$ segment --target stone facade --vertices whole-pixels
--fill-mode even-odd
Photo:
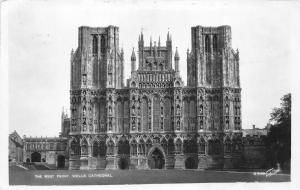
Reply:
[[[196,26],[192,28],[192,46],[191,51],[187,50],[187,86],[184,85],[179,73],[179,55],[177,49],[173,58],[172,38],[168,32],[165,46],[161,45],[160,38],[157,43],[151,40],[149,46],[145,46],[144,35],[140,34],[138,44],[138,59],[133,49],[131,57],[131,76],[127,81],[127,85],[123,85],[124,53],[119,48],[119,28],[115,26],[101,27],[94,28],[83,26],[79,28],[78,48],[71,53],[71,87],[70,94],[71,124],[68,143],[69,149],[69,169],[173,169],[196,168],[200,169],[211,168],[236,168],[240,166],[242,148],[241,115],[241,92],[239,74],[239,52],[232,49],[231,44],[231,26],[209,27]],[[172,68],[174,58],[175,69]]]
[[[16,131],[15,131],[9,135],[9,163],[19,163],[23,162],[23,143],[22,139]]]
[[[69,167],[68,163],[69,163],[68,137],[70,127],[70,119],[68,115],[63,111],[61,117],[61,131],[59,137],[28,137],[24,136],[22,140],[23,145],[22,152],[24,156],[22,157],[22,161],[28,163],[43,163],[47,164],[51,168],[59,168],[61,169]]]
[[[52,168],[63,168],[68,167],[68,147],[67,142],[68,142],[67,138],[61,137],[24,137],[23,142],[24,140],[24,155],[23,162],[30,163],[40,163],[40,162],[48,164],[49,165],[54,167]]]

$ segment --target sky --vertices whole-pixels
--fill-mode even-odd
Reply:
[[[296,7],[289,2],[277,1],[250,1],[242,3],[238,1],[187,1],[183,2],[175,1],[171,3],[164,1],[127,1],[123,3],[116,1],[109,3],[105,1],[68,1],[40,1],[36,0],[26,1],[17,0],[3,2],[1,14],[3,54],[7,61],[8,81],[8,118],[9,132],[16,130],[20,135],[33,136],[58,136],[60,130],[62,106],[69,109],[70,70],[70,58],[71,48],[76,49],[78,41],[78,27],[82,25],[96,27],[104,27],[110,25],[119,26],[120,48],[123,47],[125,55],[125,81],[130,75],[130,57],[133,46],[137,50],[138,36],[142,29],[146,45],[150,44],[150,35],[157,42],[159,35],[164,45],[168,30],[172,36],[174,52],[177,46],[180,57],[180,73],[186,85],[186,54],[187,48],[191,48],[191,27],[198,25],[207,26],[230,25],[232,30],[232,47],[240,51],[240,77],[242,92],[242,128],[252,128],[253,124],[260,128],[265,127],[269,120],[272,108],[280,106],[280,98],[285,94],[291,92],[291,77],[293,57],[291,49],[294,42],[295,25],[300,26],[295,13]]]

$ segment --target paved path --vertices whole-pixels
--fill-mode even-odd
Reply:
[[[46,170],[24,171],[10,170],[9,179],[9,184],[14,185],[98,185],[121,184],[150,184],[173,183],[199,183],[222,182],[290,182],[290,175],[284,174],[278,174],[268,177],[262,174],[256,175],[252,172],[217,171],[181,170],[92,170],[88,171],[76,170],[71,171],[67,170]]]

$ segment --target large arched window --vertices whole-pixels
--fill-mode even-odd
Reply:
[[[215,34],[213,37],[213,51],[216,52],[217,52],[217,37]]]
[[[142,100],[142,114],[141,112],[142,116],[142,128],[144,131],[148,131],[148,101],[147,97],[143,97]]]
[[[96,35],[93,35],[93,50],[92,48],[93,55],[97,55],[98,51],[98,40]]]
[[[205,37],[205,52],[210,52],[210,44],[209,37],[207,34]]]
[[[101,35],[101,53],[105,53],[105,39],[104,35]]]
[[[158,95],[156,93],[153,98],[153,131],[160,131],[160,117],[161,112],[160,99]]]

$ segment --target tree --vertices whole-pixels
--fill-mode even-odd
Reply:
[[[281,108],[274,108],[270,116],[271,116],[270,121],[272,124],[269,131],[267,139],[267,143],[266,143],[268,151],[268,160],[273,168],[278,162],[283,169],[290,171],[291,146],[291,93],[284,95],[281,99]]]

